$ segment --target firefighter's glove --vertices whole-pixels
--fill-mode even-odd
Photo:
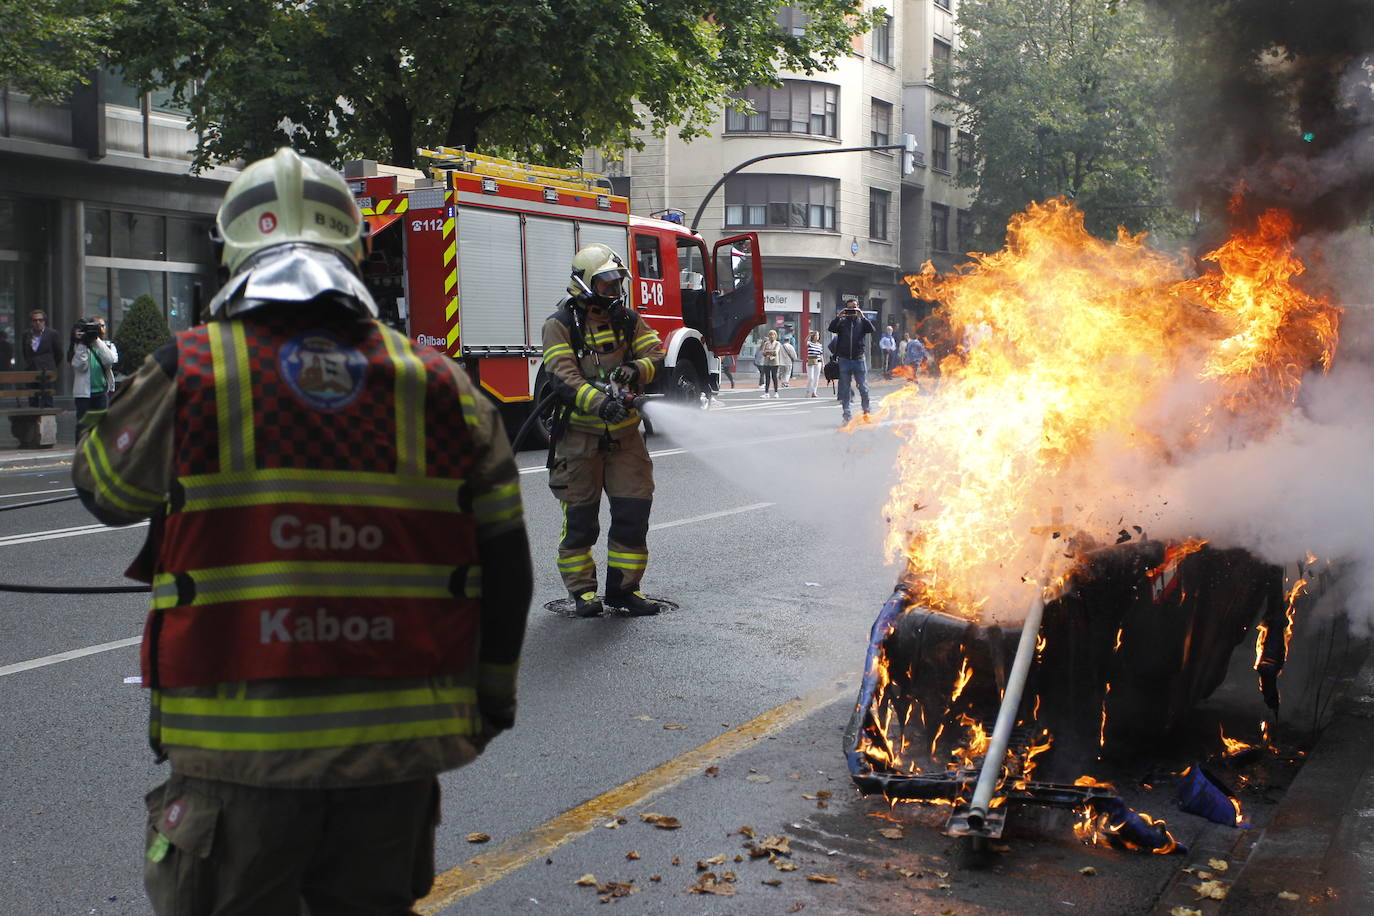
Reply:
[[[640,373],[638,367],[633,364],[626,363],[619,366],[614,369],[610,377],[613,382],[625,386],[633,386],[638,382]]]
[[[609,424],[615,425],[628,419],[629,414],[627,409],[618,399],[607,396],[598,409],[598,415]]]

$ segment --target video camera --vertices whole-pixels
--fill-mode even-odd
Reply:
[[[94,344],[95,340],[99,338],[101,330],[101,325],[95,322],[85,321],[79,321],[75,324],[73,332],[74,336],[80,339],[83,344],[90,346]]]

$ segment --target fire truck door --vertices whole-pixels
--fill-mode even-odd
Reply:
[[[720,240],[713,248],[714,284],[710,307],[710,348],[717,355],[737,353],[750,331],[765,321],[761,259],[757,233],[749,233]]]

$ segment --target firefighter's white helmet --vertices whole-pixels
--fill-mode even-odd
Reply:
[[[319,160],[302,156],[289,148],[282,148],[270,157],[251,163],[230,185],[216,217],[216,237],[222,245],[221,260],[230,277],[209,305],[211,317],[227,317],[275,302],[307,302],[326,295],[355,310],[375,317],[378,311],[357,270],[363,258],[366,228],[359,210],[340,174]]]
[[[585,304],[612,305],[624,299],[630,274],[619,256],[607,245],[595,243],[581,248],[573,257],[571,267],[571,280],[567,287],[569,294],[576,300]]]

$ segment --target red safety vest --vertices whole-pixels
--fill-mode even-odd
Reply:
[[[444,357],[377,323],[331,313],[253,313],[239,320],[220,321],[178,332],[173,483],[154,568],[152,604],[142,650],[144,684],[157,688],[270,678],[355,676],[408,677],[459,674],[472,664],[477,638],[481,574],[467,477],[474,461],[474,395],[461,392]]]

